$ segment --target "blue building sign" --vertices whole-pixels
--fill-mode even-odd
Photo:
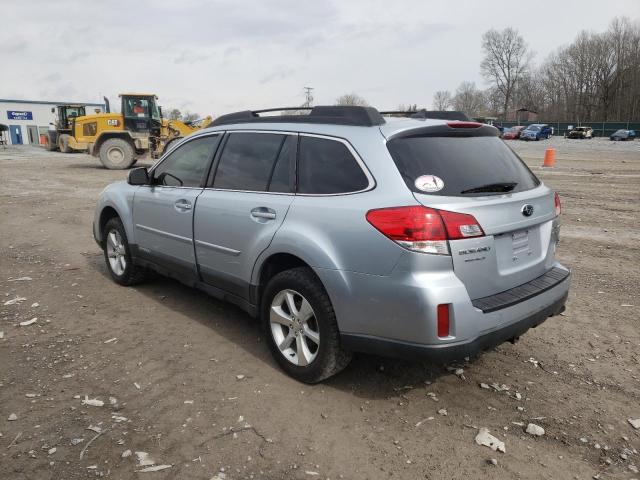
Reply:
[[[33,116],[31,111],[14,111],[8,110],[7,113],[7,118],[10,120],[33,120]]]

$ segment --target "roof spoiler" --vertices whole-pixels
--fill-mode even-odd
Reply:
[[[414,111],[386,111],[380,112],[381,115],[386,116],[392,116],[405,117],[417,119],[428,119],[447,120],[472,121],[464,112],[458,111],[429,111],[425,109]]]

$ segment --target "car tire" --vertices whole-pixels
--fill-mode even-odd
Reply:
[[[353,355],[342,347],[335,313],[328,295],[319,279],[310,268],[301,267],[284,271],[271,278],[267,284],[261,301],[261,319],[270,349],[276,361],[283,370],[298,381],[311,384],[319,382],[334,375],[346,367]]]
[[[107,269],[115,282],[123,286],[131,286],[142,282],[146,277],[146,270],[134,264],[125,229],[120,219],[116,217],[109,220],[103,229],[104,233],[102,243],[104,256]]]
[[[112,138],[107,140],[100,146],[99,155],[101,163],[108,169],[116,169],[120,170],[130,168],[134,162],[135,153],[132,145],[124,139],[118,138]]]

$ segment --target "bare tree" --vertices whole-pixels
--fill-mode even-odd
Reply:
[[[433,97],[433,109],[439,111],[444,111],[448,110],[452,107],[453,103],[451,93],[447,90],[443,91],[436,91]]]
[[[516,29],[507,28],[501,31],[493,29],[486,32],[482,38],[482,46],[484,57],[481,63],[481,72],[485,79],[493,83],[502,97],[502,112],[506,117],[513,95],[515,87],[520,77],[528,67],[531,56],[524,40]]]
[[[542,91],[538,96],[540,102],[539,110],[544,117],[560,120],[591,121],[631,120],[637,119],[640,114],[640,22],[633,22],[626,18],[615,18],[607,31],[603,33],[581,32],[572,43],[561,48],[556,52],[548,56],[537,74]]]
[[[176,108],[172,108],[167,110],[167,118],[170,120],[177,120],[181,118],[182,117],[182,113]]]
[[[538,72],[528,72],[520,77],[516,85],[513,98],[514,104],[520,108],[525,108],[531,111],[538,112],[544,106],[547,101],[547,93],[544,86],[544,77]]]
[[[334,105],[349,106],[369,106],[368,102],[362,97],[355,93],[348,93],[350,94],[345,94],[337,98]]]
[[[491,82],[491,86],[484,91],[480,91],[472,82],[462,82],[452,98],[452,106],[473,116],[486,115],[510,117],[506,113],[521,107],[538,112],[540,120],[548,120],[585,122],[598,121],[636,121],[640,116],[640,21],[623,17],[613,19],[607,31],[598,33],[584,31],[579,33],[573,42],[551,53],[538,68],[530,66],[531,55],[523,39],[516,30],[508,28],[502,31],[490,30],[484,34],[482,46],[484,53],[481,69],[483,76]],[[434,108],[442,107],[445,101],[439,102],[444,93],[438,92],[434,95]]]
[[[503,107],[502,96],[501,92],[494,86],[493,86],[483,91],[484,106],[486,114],[492,116],[500,116],[502,112]]]
[[[199,119],[202,117],[199,114],[190,112],[186,112],[182,117],[182,121],[185,123],[189,123]]]
[[[477,88],[475,82],[464,81],[459,85],[453,98],[453,105],[455,110],[464,112],[473,117],[483,114],[485,110],[485,97],[483,92]]]

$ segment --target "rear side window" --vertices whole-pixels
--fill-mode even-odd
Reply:
[[[289,135],[265,133],[248,133],[241,132],[230,134],[221,156],[215,175],[213,187],[221,189],[255,191],[276,191],[283,192],[290,191],[288,177],[291,155],[295,155],[295,148],[291,147],[291,143],[295,144],[295,139]],[[285,154],[280,155],[283,149]]]
[[[393,139],[386,144],[396,165],[407,185],[413,192],[447,196],[478,196],[518,192],[532,189],[539,185],[539,181],[518,156],[497,137],[439,137],[418,136]],[[433,188],[429,185],[418,187],[421,178],[433,183],[433,176],[438,177],[442,182],[437,181]]]
[[[366,189],[369,183],[366,175],[346,145],[341,142],[329,139],[306,136],[301,136],[299,149],[298,180],[298,192],[305,194],[332,194],[356,192]]]

